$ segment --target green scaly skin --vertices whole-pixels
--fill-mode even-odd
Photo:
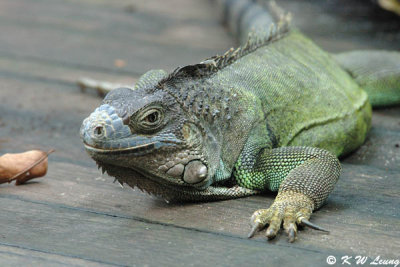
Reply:
[[[256,28],[243,47],[228,52],[222,56],[215,56],[199,64],[186,66],[168,74],[162,70],[152,70],[142,76],[134,89],[122,88],[110,92],[99,107],[82,123],[81,136],[89,155],[110,175],[115,177],[118,181],[170,200],[183,201],[207,201],[243,197],[266,191],[279,191],[271,208],[255,211],[251,219],[253,227],[249,237],[268,224],[266,234],[269,239],[275,237],[282,223],[291,243],[296,239],[297,225],[302,224],[322,230],[308,221],[312,212],[324,203],[339,178],[341,168],[337,157],[345,155],[356,149],[364,142],[371,123],[371,106],[365,88],[370,95],[372,104],[380,105],[400,103],[400,67],[396,61],[384,60],[375,67],[371,59],[368,66],[357,64],[357,60],[363,57],[368,59],[371,52],[360,52],[333,56],[323,51],[298,31],[289,29],[289,17],[280,17],[276,8],[272,12],[281,20],[267,32],[264,24],[271,22],[267,12],[253,22],[249,13],[259,11],[261,7],[246,0],[222,1],[229,19],[240,21],[240,34],[249,32],[249,27]],[[396,52],[376,52],[375,57],[400,57]],[[241,19],[234,17],[242,13]]]

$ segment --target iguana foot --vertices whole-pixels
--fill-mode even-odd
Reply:
[[[251,218],[252,229],[248,236],[250,238],[258,231],[264,228],[268,224],[269,226],[266,231],[266,235],[269,239],[273,239],[277,234],[281,227],[282,222],[283,220],[283,227],[288,235],[289,242],[294,242],[297,235],[297,225],[304,225],[317,230],[328,232],[328,231],[308,221],[311,215],[314,205],[313,201],[310,198],[303,194],[291,191],[285,191],[283,192],[279,192],[274,202],[269,209],[261,209],[254,212]]]

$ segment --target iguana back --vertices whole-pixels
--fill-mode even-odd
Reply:
[[[341,136],[336,136],[335,147],[324,146],[321,138],[325,139],[329,138],[326,131],[319,136],[315,133],[314,138],[298,141],[299,136],[304,131],[313,131],[312,128],[321,125],[325,125],[351,117],[357,121],[358,111],[363,109],[369,114],[363,119],[368,129],[370,121],[370,108],[367,95],[347,72],[345,72],[329,54],[323,51],[310,40],[297,31],[292,31],[265,45],[262,45],[250,53],[241,57],[219,71],[216,75],[211,78],[211,83],[217,84],[224,80],[222,86],[231,90],[248,91],[255,95],[260,100],[267,125],[276,138],[274,147],[292,145],[315,146],[329,149],[337,155],[349,152],[360,145],[363,141],[366,133],[366,129],[362,131],[354,122],[343,130],[343,134],[357,133],[357,140],[341,140]],[[337,127],[336,132],[341,130]]]

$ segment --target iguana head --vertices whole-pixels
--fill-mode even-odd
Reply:
[[[235,100],[236,94],[230,95],[202,79],[203,74],[209,70],[211,64],[199,64],[178,69],[168,76],[162,71],[150,71],[140,78],[134,89],[124,88],[115,89],[106,96],[102,103],[82,124],[80,134],[89,155],[106,171],[120,181],[168,199],[195,200],[225,199],[253,194],[256,192],[230,184],[230,173],[237,156],[241,149],[237,138],[232,135],[226,138],[223,134],[233,132],[230,128],[239,129],[243,122],[238,116],[233,117],[239,107],[231,105],[229,101]],[[228,143],[234,139],[238,145],[231,148],[222,145],[225,137]]]
[[[81,127],[80,133],[86,149],[89,154],[98,164],[107,170],[107,166],[116,166],[133,170],[143,176],[143,178],[150,179],[162,185],[191,187],[195,189],[206,189],[212,182],[208,169],[208,159],[203,152],[203,137],[199,125],[195,123],[169,92],[152,88],[158,85],[151,81],[143,82],[135,89],[121,88],[111,91],[105,98],[102,103],[89,117],[85,119]],[[153,188],[142,188],[152,193]]]

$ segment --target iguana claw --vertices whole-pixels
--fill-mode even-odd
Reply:
[[[323,228],[317,225],[312,223],[306,219],[305,218],[301,218],[300,221],[303,225],[307,226],[315,230],[317,230],[329,233],[329,230]]]
[[[251,230],[248,235],[248,238],[252,238],[257,231],[261,230],[263,226],[262,226],[260,222],[254,222],[253,226]]]
[[[253,213],[251,220],[252,228],[248,236],[249,238],[253,237],[255,233],[263,228],[268,224],[269,226],[266,231],[266,237],[269,239],[274,239],[281,227],[283,221],[283,227],[288,235],[288,242],[294,242],[297,236],[297,225],[299,224],[307,226],[313,229],[327,232],[329,231],[312,223],[308,219],[311,215],[314,206],[312,200],[300,193],[294,192],[281,192],[269,209],[260,209]]]
[[[292,224],[288,231],[289,242],[291,243],[294,242],[297,234],[296,225],[294,224]]]

